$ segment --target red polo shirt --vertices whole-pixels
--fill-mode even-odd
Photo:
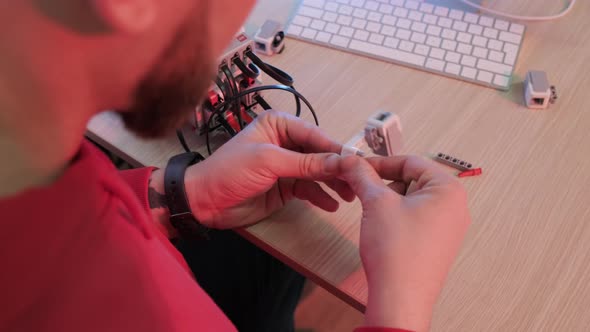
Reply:
[[[85,140],[76,157],[61,178],[49,186],[28,190],[11,197],[0,199],[0,330],[21,331],[235,331],[233,325],[195,281],[181,255],[152,224],[147,201],[147,185],[152,168],[146,168],[119,172],[100,151]],[[381,329],[369,329],[373,332]]]

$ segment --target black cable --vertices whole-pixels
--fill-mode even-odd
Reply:
[[[254,98],[259,105],[265,110],[269,110],[272,109],[270,105],[263,99],[263,97],[257,94],[257,95],[254,96]]]
[[[239,88],[237,83],[234,78],[232,73],[227,65],[225,65],[221,67],[221,69],[225,76],[229,86],[232,91],[232,96],[230,96],[230,98],[237,94],[239,92]],[[234,103],[235,109],[234,114],[236,115],[238,123],[238,127],[240,130],[243,129],[243,125],[241,113],[241,108],[239,99],[236,99]]]
[[[191,152],[189,148],[187,143],[186,142],[185,138],[181,129],[177,129],[176,132],[178,138],[183,148],[186,152]]]
[[[239,68],[244,75],[245,76],[252,79],[256,79],[260,74],[260,71],[258,67],[251,63],[247,66],[246,65],[239,57],[237,57],[233,59],[233,63]]]
[[[279,83],[295,89],[294,84],[294,79],[287,73],[282,70],[267,63],[262,60],[255,54],[251,50],[244,53],[252,62],[268,75]],[[295,114],[298,118],[301,113],[301,103],[298,97],[295,95],[296,110]]]

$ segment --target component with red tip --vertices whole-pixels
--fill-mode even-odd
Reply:
[[[466,177],[477,176],[482,174],[482,169],[480,168],[475,168],[477,169],[473,169],[465,171],[464,171],[458,174],[458,177],[463,178],[461,177]]]

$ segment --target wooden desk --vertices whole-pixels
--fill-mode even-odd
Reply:
[[[529,69],[547,70],[551,83],[557,86],[560,98],[549,110],[531,111],[522,106],[522,84],[517,84],[507,93],[288,39],[286,52],[269,61],[295,75],[300,91],[316,106],[322,127],[337,140],[345,141],[361,128],[368,115],[381,108],[397,112],[403,121],[406,143],[405,152],[423,155],[440,151],[459,156],[484,168],[484,176],[462,180],[469,191],[473,223],[435,312],[432,331],[589,331],[590,327],[590,102],[587,96],[590,88],[590,3],[580,0],[571,15],[558,21],[529,24],[516,72],[518,82]],[[328,214],[295,202],[268,220],[241,232],[247,237],[303,273],[361,311],[366,300],[367,288],[357,250],[361,209],[358,203],[343,205],[337,214]],[[163,166],[168,157],[181,151],[175,139],[150,142],[140,141],[123,130],[115,117],[103,113],[90,123],[88,135],[135,163]],[[530,14],[559,10],[561,2],[543,0],[514,2],[498,0],[495,7]],[[272,105],[277,109],[292,110],[292,97],[272,93]]]

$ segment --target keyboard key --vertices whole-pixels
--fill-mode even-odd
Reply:
[[[354,17],[362,19],[365,19],[368,13],[368,11],[364,9],[359,8],[355,8],[352,14]]]
[[[521,38],[521,36],[513,33],[501,31],[499,36],[499,40],[512,43],[517,44],[520,42]]]
[[[419,10],[425,13],[429,13],[429,14],[433,13],[434,9],[434,5],[428,3],[422,2],[424,3],[421,3]]]
[[[335,0],[338,2],[342,4],[349,4],[350,0]]]
[[[423,14],[417,11],[413,10],[409,12],[408,18],[411,20],[417,21],[421,21],[423,16]]]
[[[400,7],[404,6],[404,0],[391,0],[390,3],[391,5],[395,6]]]
[[[442,30],[442,32],[441,36],[446,39],[449,39],[454,40],[456,36],[456,31],[448,29],[446,29],[446,28]]]
[[[473,47],[472,45],[461,43],[459,43],[457,47],[457,52],[467,55],[470,55],[472,51]]]
[[[323,9],[325,2],[324,0],[304,0],[303,3],[305,5],[316,8]]]
[[[442,71],[445,65],[445,64],[443,61],[435,59],[429,58],[426,62],[425,66],[428,68],[433,69],[438,71]]]
[[[481,35],[483,31],[483,29],[482,27],[478,25],[470,24],[468,30],[469,33],[476,35]]]
[[[444,17],[440,17],[438,20],[438,25],[445,28],[451,28],[452,26],[452,20]]]
[[[341,36],[335,35],[334,35],[330,41],[330,43],[336,46],[346,48],[348,47],[350,40],[349,38]]]
[[[498,51],[502,51],[503,43],[503,42],[496,40],[489,40],[488,45],[487,45],[490,49]]]
[[[383,25],[381,32],[381,34],[388,36],[394,36],[395,32],[396,32],[396,28],[388,25]]]
[[[409,40],[411,35],[411,32],[407,30],[403,29],[398,29],[396,34],[396,38],[397,37],[404,40]]]
[[[367,17],[368,20],[370,21],[377,22],[381,22],[382,17],[383,15],[379,13],[375,12],[370,12]]]
[[[456,40],[463,43],[467,43],[467,44],[471,43],[472,35],[469,34],[464,32],[459,32],[457,36]]]
[[[398,20],[396,25],[398,28],[409,29],[412,23],[411,21],[406,19],[401,18],[399,19]]]
[[[321,9],[309,7],[307,6],[301,6],[299,10],[299,14],[302,15],[314,18],[318,18],[318,19],[322,17],[323,12]]]
[[[331,34],[323,31],[319,31],[315,38],[318,41],[328,43],[330,39],[332,36]]]
[[[329,33],[336,34],[340,30],[340,26],[338,24],[332,23],[328,23],[326,26],[325,31]]]
[[[439,36],[442,30],[440,27],[431,25],[427,27],[426,33],[430,35],[437,36]]]
[[[365,0],[352,0],[350,4],[351,6],[361,8],[365,5]]]
[[[339,15],[337,22],[338,24],[347,26],[351,25],[352,21],[352,17],[351,16]]]
[[[496,74],[494,80],[494,84],[504,87],[506,87],[508,86],[510,81],[510,77]]]
[[[504,64],[494,62],[483,59],[479,59],[476,67],[481,70],[489,71],[497,74],[510,75],[511,71],[511,67]]]
[[[457,43],[454,41],[447,40],[443,40],[442,43],[441,47],[444,49],[448,50],[453,51],[456,49]]]
[[[414,22],[411,27],[411,30],[422,33],[424,33],[426,29],[426,25],[424,23],[418,22]]]
[[[311,24],[310,27],[316,30],[323,30],[326,24],[325,21],[321,20],[314,19]]]
[[[380,21],[384,24],[390,25],[393,26],[396,24],[397,20],[397,18],[393,16],[388,15],[384,15],[382,21]]]
[[[520,24],[512,23],[510,27],[510,32],[520,35],[523,34],[524,30],[524,26]]]
[[[383,43],[384,38],[385,37],[379,34],[373,33],[372,33],[369,38],[369,42],[380,45]]]
[[[419,2],[417,1],[411,0],[407,0],[406,3],[405,7],[409,9],[416,10],[418,10],[419,6]]]
[[[411,52],[412,52],[415,44],[409,41],[403,40],[401,41],[400,42],[399,49],[404,51]]]
[[[447,52],[445,58],[446,61],[459,64],[460,62],[461,55],[457,53],[453,52]]]
[[[504,52],[509,53],[516,54],[518,51],[518,46],[514,44],[509,43],[505,43],[504,47],[503,48]]]
[[[475,14],[471,13],[465,13],[464,19],[463,19],[464,21],[469,23],[476,24],[478,23],[479,16]]]
[[[340,31],[339,30],[339,34],[345,37],[353,37],[353,35],[355,30],[353,28],[349,27],[342,27]]]
[[[440,59],[440,60],[444,59],[444,57],[446,53],[446,51],[438,48],[432,48],[430,53],[430,57]]]
[[[471,79],[475,79],[477,72],[477,70],[473,68],[467,67],[463,67],[460,75],[466,78]]]
[[[378,23],[372,22],[368,22],[367,27],[366,25],[366,30],[372,32],[380,32],[382,25]]]
[[[322,19],[327,22],[336,22],[337,18],[338,18],[338,14],[331,12],[325,12]]]
[[[394,8],[393,6],[386,4],[381,4],[379,7],[379,12],[383,14],[391,14],[393,12]]]
[[[487,38],[479,36],[474,36],[472,43],[473,45],[482,47],[486,47],[488,40]]]
[[[459,21],[463,19],[463,16],[464,12],[459,10],[453,9],[451,9],[449,15],[450,18],[457,20],[459,20]]]
[[[355,18],[352,23],[351,26],[357,29],[363,29],[366,27],[367,23],[368,22],[362,19]]]
[[[356,30],[354,35],[354,39],[356,39],[360,40],[365,41],[368,39],[369,35],[370,34],[366,31],[362,30]]]
[[[494,22],[494,19],[490,17],[486,16],[481,16],[479,20],[479,24],[486,27],[492,27]]]
[[[305,27],[308,27],[310,24],[312,20],[311,18],[303,16],[297,15],[293,18],[292,23]]]
[[[405,18],[406,18],[408,14],[408,10],[404,8],[398,7],[397,6],[393,12],[393,15],[398,17]]]
[[[484,48],[479,47],[475,47],[472,54],[477,57],[484,59],[486,59],[487,58],[488,50]]]
[[[291,24],[288,29],[287,32],[287,34],[295,36],[299,36],[303,30],[303,27],[293,24]]]
[[[503,62],[504,54],[501,52],[500,52],[492,50],[489,53],[488,58],[489,60],[501,63]]]
[[[396,38],[388,37],[385,39],[384,45],[391,48],[397,48],[399,44],[400,40]]]
[[[460,31],[464,31],[463,32],[467,31],[468,24],[464,22],[459,21],[455,21],[453,24],[453,29]]]
[[[459,75],[461,68],[462,67],[458,65],[453,63],[447,63],[445,68],[445,72],[456,75]]]
[[[339,5],[333,2],[328,2],[324,8],[326,11],[337,12]]]
[[[497,39],[498,37],[498,30],[491,28],[485,28],[483,32],[483,35],[488,38],[493,39]]]
[[[467,66],[471,67],[475,67],[477,59],[474,57],[466,55],[464,55],[461,60],[461,64]]]
[[[370,11],[376,11],[379,7],[379,3],[378,3],[374,1],[367,1],[365,4],[364,8]]]
[[[448,15],[449,9],[446,7],[436,6],[434,12],[435,15],[446,17]]]
[[[426,43],[428,45],[434,47],[439,47],[441,42],[441,39],[437,37],[432,36],[428,36]]]
[[[385,47],[368,43],[355,40],[352,40],[349,46],[351,49],[363,52],[368,52],[376,55],[382,57],[398,61],[407,63],[418,66],[423,66],[425,61],[425,57],[418,55]]]
[[[350,6],[346,5],[341,5],[339,9],[338,8],[338,13],[342,14],[343,15],[351,15],[353,12],[354,8]]]
[[[499,30],[508,31],[509,29],[510,23],[506,21],[498,19],[497,18],[494,27]]]
[[[491,83],[493,76],[493,74],[485,71],[482,71],[480,70],[477,76],[477,80],[480,81],[487,83]]]
[[[505,56],[504,63],[512,66],[513,65],[515,64],[516,60],[516,54],[507,53]]]
[[[437,23],[438,17],[434,15],[426,14],[424,16],[422,21],[427,24],[433,25]]]
[[[417,44],[415,47],[414,52],[421,55],[427,56],[430,50],[430,47],[421,44]]]
[[[413,32],[410,40],[416,43],[420,44],[424,44],[426,40],[426,35],[422,33],[415,32]]]
[[[317,33],[317,31],[313,29],[309,28],[305,28],[301,34],[302,37],[310,39],[314,39]]]

